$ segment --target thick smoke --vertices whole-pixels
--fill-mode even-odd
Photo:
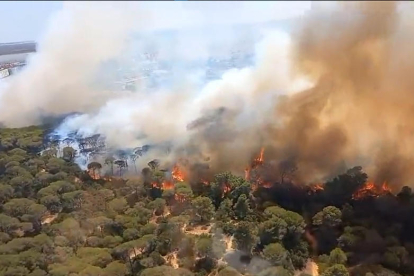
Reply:
[[[340,169],[343,162],[350,166],[357,163],[367,167],[370,176],[377,181],[387,181],[394,185],[411,184],[409,167],[413,165],[412,153],[413,123],[410,119],[414,102],[412,97],[413,83],[408,74],[414,68],[413,51],[407,47],[414,34],[405,15],[394,2],[341,3],[335,10],[315,10],[306,17],[300,30],[295,35],[295,68],[298,74],[307,74],[316,84],[313,88],[279,103],[274,115],[283,121],[282,127],[276,128],[274,133],[280,159],[293,158],[297,163],[301,176],[328,176]]]
[[[212,172],[228,170],[241,174],[248,163],[265,147],[265,160],[269,167],[269,178],[276,178],[285,171],[295,171],[285,166],[297,167],[293,179],[299,182],[322,181],[349,167],[362,164],[375,181],[387,181],[394,185],[410,185],[411,180],[409,168],[414,165],[413,154],[414,123],[410,119],[414,109],[414,82],[410,75],[414,68],[414,56],[410,44],[413,37],[412,19],[406,16],[413,4],[388,2],[344,3],[326,7],[315,7],[298,23],[291,37],[283,33],[270,33],[256,48],[256,64],[249,68],[229,70],[218,80],[210,82],[199,91],[185,84],[151,93],[144,91],[133,93],[90,92],[88,82],[97,64],[116,55],[128,30],[127,26],[114,27],[110,23],[123,13],[98,13],[97,20],[105,21],[114,33],[108,44],[92,49],[92,38],[105,44],[108,30],[102,31],[102,37],[89,37],[83,43],[81,38],[72,47],[87,48],[88,55],[66,56],[64,50],[43,49],[47,63],[40,53],[30,66],[40,68],[39,74],[33,74],[29,68],[9,87],[16,93],[3,92],[1,121],[14,125],[22,125],[36,119],[39,111],[58,114],[79,111],[86,114],[68,118],[60,128],[76,130],[85,135],[99,133],[105,136],[109,147],[124,148],[170,141],[173,145],[172,153],[164,160],[173,162],[182,157],[193,163],[208,162]],[[66,35],[56,34],[60,38],[86,36],[72,27]],[[82,29],[89,25],[81,21],[78,26]],[[52,61],[67,58],[67,63]],[[155,152],[147,158],[160,157]],[[114,18],[106,18],[107,14],[113,14]],[[12,100],[19,105],[11,105]]]
[[[64,2],[64,7],[51,18],[49,26],[38,46],[38,53],[28,61],[28,65],[17,78],[12,78],[5,89],[0,92],[0,121],[5,122],[7,126],[21,126],[39,123],[43,115],[56,115],[74,112],[82,112],[94,110],[103,105],[114,94],[108,91],[94,90],[91,86],[92,79],[100,64],[119,55],[123,48],[124,41],[131,30],[137,26],[134,12],[137,8],[128,3],[117,3],[103,2],[98,5],[91,3],[80,3]]]
[[[144,91],[135,93],[109,101],[97,113],[81,115],[66,121],[65,126],[71,129],[79,129],[81,134],[90,135],[98,132],[105,136],[109,147],[130,147],[146,144],[161,143],[169,141],[174,143],[174,150],[170,160],[175,160],[181,157],[190,159],[194,162],[200,162],[209,157],[212,171],[230,169],[234,171],[241,170],[248,164],[253,154],[259,150],[264,141],[260,134],[265,123],[270,119],[268,116],[272,111],[275,96],[297,88],[298,84],[289,78],[289,37],[283,33],[268,35],[257,48],[258,57],[256,66],[239,70],[235,68],[225,73],[220,80],[210,82],[198,93],[185,87],[175,90],[158,91],[149,94]],[[147,158],[161,157],[155,154]],[[149,160],[143,159],[144,164]]]

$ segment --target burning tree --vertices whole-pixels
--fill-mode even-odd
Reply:
[[[375,184],[375,183],[369,181],[359,189],[352,195],[352,198],[356,200],[368,197],[377,197],[381,195],[389,194],[391,193],[391,189],[389,188],[387,183],[385,182],[380,186]]]
[[[100,163],[96,162],[92,162],[88,164],[87,169],[88,167],[88,172],[94,180],[95,179],[99,179],[100,177],[100,171],[102,167],[102,165]]]

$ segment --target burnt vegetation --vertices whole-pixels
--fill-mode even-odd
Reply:
[[[353,167],[324,183],[297,183],[292,180],[300,167],[289,161],[275,163],[278,173],[266,173],[272,167],[266,159],[266,152],[263,148],[246,169],[246,176],[238,176],[228,172],[208,173],[208,166],[191,164],[182,160],[170,168],[162,168],[160,160],[152,160],[146,167],[128,166],[129,153],[119,154],[125,159],[108,156],[101,162],[89,162],[86,170],[81,170],[74,160],[80,153],[73,149],[69,140],[61,149],[53,143],[44,144],[44,129],[36,127],[18,129],[0,129],[0,275],[111,275],[198,275],[271,275],[318,275],[329,276],[414,275],[414,222],[414,197],[408,185],[393,191],[387,183],[373,183],[361,167]],[[135,148],[133,154],[141,158],[146,148]],[[96,137],[84,142],[98,148]],[[132,172],[127,178],[124,171]]]

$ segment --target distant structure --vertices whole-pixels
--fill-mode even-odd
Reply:
[[[12,75],[24,66],[26,65],[26,59],[29,54],[36,52],[36,43],[31,41],[26,41],[24,42],[0,43],[0,79],[2,79]]]

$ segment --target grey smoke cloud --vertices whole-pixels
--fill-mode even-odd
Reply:
[[[46,32],[38,45],[38,53],[31,58],[27,67],[15,78],[11,78],[6,89],[2,90],[0,96],[0,121],[4,122],[9,126],[21,126],[39,123],[42,113],[47,115],[60,114],[77,111],[82,112],[92,110],[104,104],[105,100],[112,96],[111,92],[94,90],[89,84],[100,63],[117,56],[122,51],[123,43],[130,31],[137,26],[134,12],[137,8],[127,3],[116,4],[109,2],[104,2],[97,5],[85,2],[83,3],[65,2],[63,9],[53,16]]]
[[[76,130],[85,135],[99,133],[105,135],[109,146],[115,148],[170,141],[174,144],[174,151],[166,160],[171,162],[182,156],[196,163],[208,156],[212,171],[230,170],[241,173],[252,158],[265,146],[265,158],[277,173],[279,163],[287,160],[299,166],[294,179],[300,183],[326,179],[334,175],[346,165],[364,165],[371,177],[378,181],[388,181],[395,185],[408,184],[412,181],[409,170],[412,165],[414,123],[411,119],[414,104],[412,94],[414,84],[410,75],[414,67],[414,55],[410,47],[413,34],[410,3],[398,5],[392,2],[376,3],[339,3],[335,5],[315,6],[299,21],[292,35],[281,32],[268,32],[256,48],[256,63],[251,67],[229,70],[220,79],[207,83],[200,91],[187,81],[178,82],[172,87],[149,93],[143,89],[135,93],[95,90],[89,84],[101,62],[119,57],[131,29],[130,24],[118,22],[119,18],[128,17],[121,8],[110,9],[103,5],[99,9],[88,7],[65,7],[59,18],[66,26],[63,33],[52,27],[39,53],[24,72],[10,82],[8,88],[1,92],[2,111],[0,120],[14,126],[36,123],[41,112],[56,114],[77,111],[85,113],[68,119],[61,127]],[[88,9],[94,10],[91,20]],[[400,9],[400,5],[407,5],[408,9]],[[100,22],[105,25],[93,24],[89,22]],[[131,16],[133,22],[138,16]]]

